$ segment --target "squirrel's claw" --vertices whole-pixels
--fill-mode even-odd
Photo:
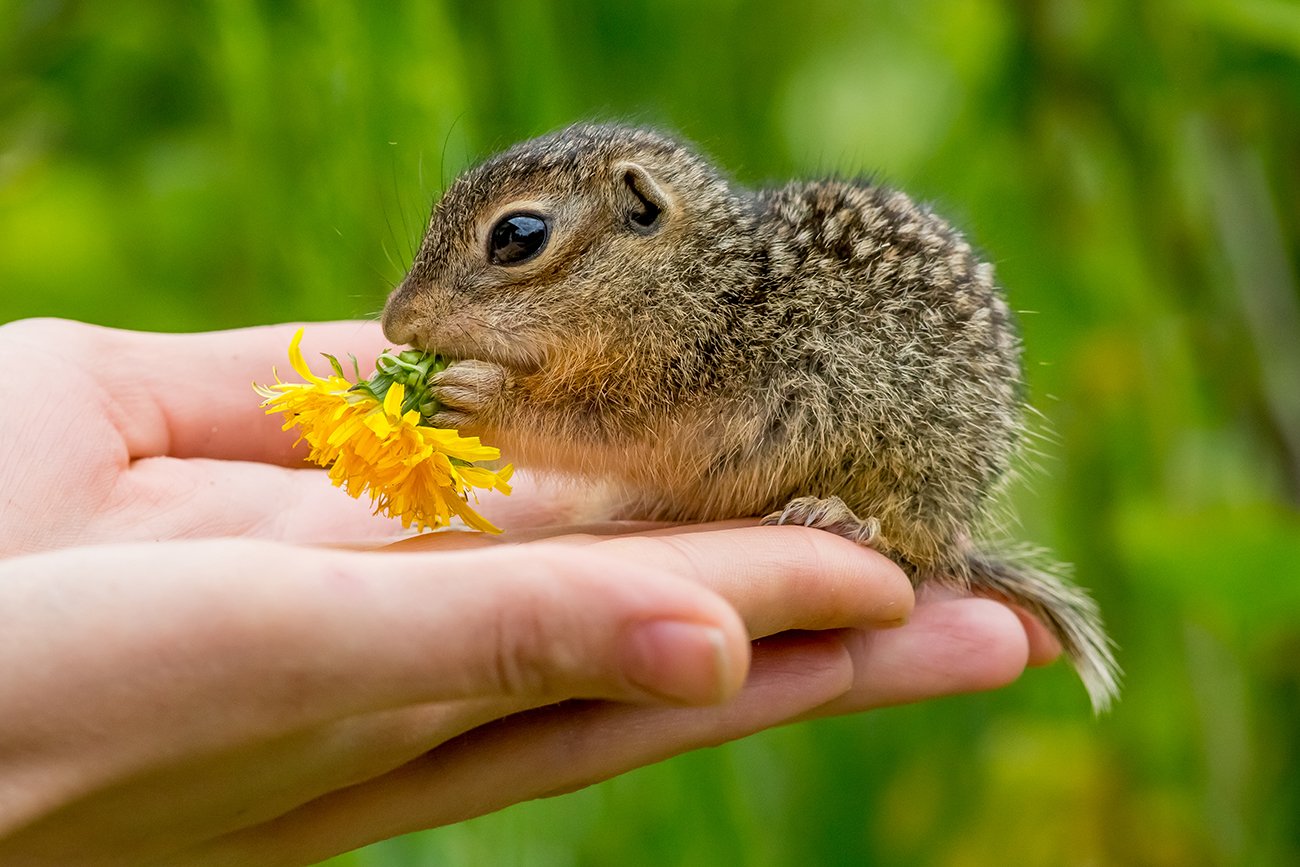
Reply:
[[[830,531],[863,546],[874,547],[880,540],[880,521],[874,517],[861,519],[837,496],[822,498],[809,496],[797,498],[789,502],[782,511],[770,513],[762,519],[762,525],[787,525],[794,524]]]

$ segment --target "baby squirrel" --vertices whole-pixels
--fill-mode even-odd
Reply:
[[[382,321],[388,339],[458,359],[432,381],[444,408],[433,423],[486,437],[516,463],[608,483],[624,495],[616,517],[693,521],[765,515],[764,523],[798,523],[835,532],[892,557],[915,583],[941,581],[1012,601],[1039,617],[1059,639],[1100,712],[1117,693],[1118,669],[1094,603],[1085,593],[1021,558],[996,556],[975,543],[986,503],[1008,471],[1025,434],[1019,339],[992,270],[952,226],[900,192],[864,181],[820,180],[755,191],[738,188],[689,146],[659,132],[617,125],[581,124],[516,145],[459,176],[438,202],[410,272],[388,300]]]

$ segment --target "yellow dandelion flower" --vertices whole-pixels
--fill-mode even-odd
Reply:
[[[477,504],[476,489],[496,490],[509,495],[512,465],[497,470],[475,464],[500,458],[499,449],[483,445],[477,437],[462,437],[457,431],[431,427],[426,421],[441,407],[428,391],[428,378],[447,364],[435,355],[412,350],[381,353],[372,377],[363,381],[353,359],[357,382],[347,379],[337,358],[326,355],[335,373],[320,378],[309,369],[300,349],[303,329],[297,330],[288,351],[291,367],[305,382],[291,383],[279,380],[270,385],[253,385],[267,414],[283,414],[283,430],[299,428],[299,440],[310,447],[309,460],[327,469],[330,480],[356,499],[368,494],[376,512],[400,519],[404,527],[420,530],[447,526],[454,515],[474,529],[492,533],[501,532],[468,504],[471,496]]]

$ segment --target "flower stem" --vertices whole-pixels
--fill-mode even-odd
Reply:
[[[423,423],[427,423],[443,407],[433,396],[429,387],[429,378],[449,366],[449,361],[435,353],[427,353],[416,350],[405,350],[399,353],[385,352],[376,359],[376,372],[365,381],[356,383],[351,390],[369,394],[382,404],[393,382],[401,382],[406,390],[402,403],[402,413],[417,410]]]

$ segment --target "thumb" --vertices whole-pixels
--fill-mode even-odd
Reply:
[[[77,549],[25,558],[5,564],[0,610],[28,612],[8,622],[15,647],[27,639],[47,657],[78,660],[66,685],[80,703],[100,701],[118,717],[132,717],[132,696],[146,724],[157,696],[167,696],[171,712],[196,727],[270,733],[388,707],[468,697],[511,697],[542,704],[574,697],[670,701],[689,704],[719,703],[741,688],[751,653],[747,633],[737,612],[715,592],[666,571],[578,546],[532,545],[427,554],[351,552],[226,539]],[[84,600],[72,610],[48,602],[52,597]],[[57,685],[41,682],[35,665],[30,686],[48,692]],[[213,696],[221,697],[219,715],[211,708]]]
[[[23,708],[22,713],[0,713],[0,744],[21,758],[0,792],[33,791],[85,792],[158,763],[207,754],[373,711],[461,698],[509,698],[505,706],[529,707],[579,697],[703,704],[722,701],[740,689],[747,672],[751,645],[739,616],[721,596],[660,569],[570,546],[538,545],[433,554],[344,552],[234,539],[76,548],[0,561],[0,709]]]
[[[733,607],[715,592],[666,571],[612,555],[569,545],[539,545],[437,554],[361,554],[370,573],[381,567],[385,574],[371,579],[381,592],[364,621],[350,627],[385,637],[372,645],[376,656],[369,664],[388,672],[400,702],[488,695],[551,701],[574,697],[666,701],[688,704],[720,703],[740,689],[747,672],[750,654],[748,631]]]

